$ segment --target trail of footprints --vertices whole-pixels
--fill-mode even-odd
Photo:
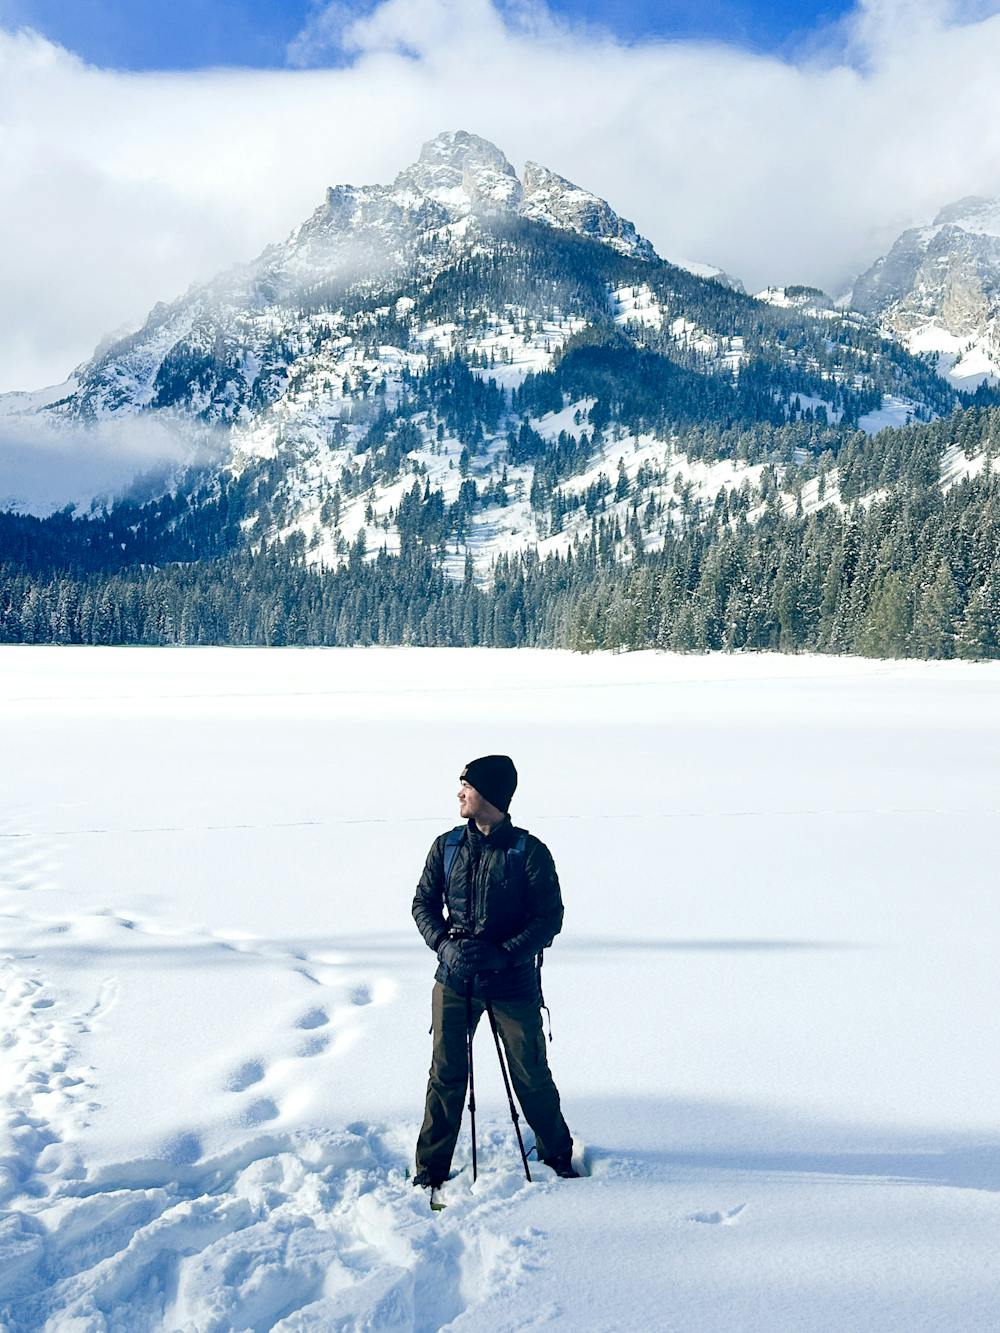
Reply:
[[[251,1055],[230,1069],[224,1086],[241,1107],[239,1123],[260,1129],[256,1136],[220,1159],[203,1161],[197,1137],[175,1147],[157,1185],[125,1165],[88,1182],[83,1164],[61,1137],[95,1110],[95,1074],[77,1053],[78,1040],[116,1004],[116,982],[109,977],[84,1012],[67,1018],[41,976],[9,957],[0,964],[0,1029],[4,1067],[15,1071],[3,1095],[6,1147],[0,1165],[0,1329],[96,1329],[124,1333],[171,1329],[202,1333],[240,1328],[298,1330],[319,1328],[437,1330],[461,1315],[487,1292],[515,1281],[539,1245],[493,1232],[487,1221],[501,1203],[523,1187],[518,1174],[497,1166],[486,1198],[456,1197],[446,1218],[435,1217],[404,1177],[414,1126],[394,1137],[362,1124],[334,1133],[283,1133],[267,1128],[281,1113],[270,1083],[281,1084],[279,1064],[336,1052],[337,1040],[356,1031],[367,1009],[391,999],[392,983],[344,979],[339,959],[283,959],[288,965],[308,971],[316,983],[287,1030],[287,1054],[273,1060]],[[146,930],[147,924],[111,915],[108,930]],[[199,946],[259,951],[252,942],[201,941]],[[494,1151],[506,1162],[509,1146],[501,1133]],[[483,1158],[491,1156],[490,1136],[485,1133]]]
[[[404,1176],[415,1125],[391,1135],[361,1124],[339,1132],[282,1133],[270,1124],[281,1116],[280,1091],[289,1061],[337,1055],[338,1043],[356,1036],[368,1010],[392,999],[393,983],[361,980],[334,955],[287,955],[250,940],[208,936],[114,913],[62,923],[27,913],[27,891],[47,888],[55,864],[50,850],[32,839],[0,841],[0,909],[16,929],[71,940],[83,922],[112,946],[116,931],[171,937],[190,946],[255,954],[299,972],[311,988],[288,1028],[281,1055],[247,1054],[225,1076],[224,1087],[238,1108],[237,1122],[257,1132],[237,1150],[205,1162],[195,1133],[174,1145],[157,1184],[125,1164],[91,1181],[72,1141],[98,1109],[97,1074],[80,1053],[86,1036],[118,1002],[118,981],[107,976],[84,1008],[71,1014],[28,949],[0,957],[0,1330],[99,1329],[114,1333],[175,1329],[191,1333],[221,1333],[234,1327],[294,1331],[318,1328],[437,1330],[457,1318],[488,1291],[515,1282],[540,1238],[507,1238],[487,1225],[497,1208],[523,1187],[518,1175],[500,1168],[510,1148],[500,1133],[490,1191],[485,1197],[457,1196],[445,1216],[432,1215]],[[484,1161],[492,1155],[489,1134],[484,1132]]]
[[[295,1059],[308,1059],[328,1053],[333,1045],[335,1034],[331,1029],[332,1023],[336,1022],[333,1006],[312,1006],[305,1010],[294,1023],[293,1031],[302,1036],[293,1045],[291,1053]],[[269,1067],[264,1058],[252,1058],[241,1063],[232,1070],[225,1082],[225,1089],[236,1094],[258,1089],[268,1079]],[[279,1117],[281,1109],[272,1098],[257,1096],[245,1106],[240,1115],[240,1123],[246,1125],[262,1124]],[[355,987],[349,993],[348,1002],[351,1006],[366,1005],[372,1002],[370,990],[366,987]]]
[[[371,1005],[388,1002],[396,989],[390,981],[374,983],[344,980],[342,959],[320,954],[315,957],[302,953],[282,955],[274,953],[251,941],[220,938],[222,947],[283,962],[313,985],[333,993],[334,999],[320,1003],[305,1004],[290,1028],[287,1053],[270,1064],[265,1056],[254,1056],[241,1062],[230,1071],[224,1082],[225,1090],[234,1094],[250,1094],[238,1117],[243,1125],[263,1124],[280,1116],[280,1105],[271,1097],[263,1095],[275,1063],[281,1065],[289,1058],[306,1060],[337,1052],[337,1042],[356,1032],[361,1017],[358,1012]]]
[[[117,1001],[118,983],[114,977],[103,980],[91,1005],[80,1014],[55,1018],[56,1000],[37,973],[28,973],[12,956],[0,957],[0,1047],[5,1072],[0,1099],[2,1138],[0,1142],[0,1203],[19,1193],[45,1195],[57,1181],[83,1171],[71,1150],[61,1147],[61,1126],[86,1123],[87,1114],[97,1109],[94,1070],[80,1061],[75,1044]],[[194,948],[220,949],[258,956],[290,967],[332,998],[304,1004],[289,1029],[280,1054],[248,1056],[225,1076],[223,1088],[241,1101],[235,1120],[246,1128],[264,1124],[281,1116],[279,1093],[267,1095],[269,1079],[281,1085],[289,1060],[310,1059],[336,1052],[338,1042],[356,1034],[363,1009],[392,999],[394,983],[345,979],[342,959],[283,954],[255,942],[193,933],[111,913],[101,915],[108,929],[185,940]],[[43,923],[45,934],[72,933],[76,923]],[[24,913],[16,913],[23,923],[29,920]]]
[[[88,1115],[97,1109],[94,1070],[80,1059],[76,1043],[89,1029],[91,1015],[61,1017],[54,997],[38,976],[6,956],[0,963],[0,1051],[4,1076],[0,1108],[0,1204],[21,1193],[42,1197],[56,1189],[61,1182],[80,1178],[84,1173],[76,1151],[62,1142],[66,1129],[85,1123]]]
[[[85,1173],[75,1150],[62,1141],[67,1129],[83,1122],[96,1107],[94,1073],[78,1054],[79,1037],[88,1031],[92,1015],[65,1015],[33,960],[12,952],[0,954],[0,1211],[9,1199],[21,1194],[40,1197],[57,1190],[62,1182],[78,1179]],[[48,840],[27,830],[28,811],[9,811],[0,822],[0,911],[5,919],[4,939],[11,942],[27,919],[28,894],[43,893],[52,887],[58,864],[57,850]]]

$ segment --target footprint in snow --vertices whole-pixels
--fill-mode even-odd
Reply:
[[[316,1056],[321,1054],[328,1048],[330,1039],[326,1034],[316,1034],[303,1042],[295,1053],[301,1058],[307,1058]]]
[[[296,1021],[295,1026],[300,1029],[310,1030],[324,1026],[329,1022],[329,1014],[322,1008],[316,1007],[307,1011]]]
[[[265,1076],[265,1068],[259,1060],[248,1060],[231,1072],[225,1084],[226,1089],[233,1092],[240,1092],[262,1081]]]
[[[270,1098],[258,1098],[240,1112],[239,1120],[241,1125],[251,1127],[277,1118],[279,1114],[279,1108]]]
[[[352,989],[350,996],[351,1003],[356,1006],[364,1006],[372,1003],[372,993],[370,987],[366,984],[360,984]]]
[[[744,1211],[746,1204],[742,1203],[734,1208],[725,1212],[715,1211],[698,1212],[688,1215],[686,1220],[711,1225],[734,1225],[740,1214]]]
[[[160,1146],[157,1156],[164,1161],[172,1165],[189,1165],[198,1161],[203,1153],[203,1146],[201,1140],[194,1132],[182,1131],[168,1137]]]

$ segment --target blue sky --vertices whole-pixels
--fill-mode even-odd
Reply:
[[[323,5],[301,0],[143,0],[0,0],[0,19],[5,27],[29,26],[93,64],[126,70],[187,69],[215,66],[277,68],[286,64],[286,47]],[[783,51],[799,42],[804,35],[843,16],[852,6],[840,0],[676,0],[549,0],[549,7],[557,16],[603,25],[626,41],[660,37],[722,40],[757,51]],[[342,9],[362,14],[372,7],[368,3],[344,0]]]

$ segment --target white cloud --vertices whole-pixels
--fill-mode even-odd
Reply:
[[[286,53],[288,63],[293,67],[303,68],[328,63],[345,52],[345,40],[346,34],[358,17],[357,4],[352,5],[346,0],[334,0],[326,4],[313,4],[311,13],[304,27],[289,44]]]
[[[288,55],[300,67],[333,60],[334,67],[138,75],[92,68],[33,33],[0,33],[0,305],[0,388],[24,387],[63,378],[109,328],[141,319],[152,304],[283,236],[317,204],[327,183],[386,180],[416,155],[421,141],[444,128],[466,128],[497,141],[517,167],[533,157],[606,197],[665,253],[706,260],[743,277],[749,286],[798,281],[834,288],[880,254],[900,229],[962,194],[1000,192],[1000,113],[994,87],[1000,60],[1000,6],[976,0],[869,0],[847,21],[817,37],[791,61],[714,44],[683,42],[618,43],[609,33],[556,23],[540,4],[460,0],[386,0],[359,18],[356,5],[318,6]]]

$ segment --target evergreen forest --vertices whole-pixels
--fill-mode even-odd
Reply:
[[[533,550],[496,558],[490,580],[476,579],[468,559],[464,579],[445,574],[442,555],[461,538],[463,515],[483,498],[469,482],[451,507],[417,478],[407,504],[399,505],[400,554],[368,553],[359,540],[334,570],[308,564],[302,535],[270,545],[246,519],[280,491],[282,463],[274,459],[236,478],[196,477],[168,498],[123,502],[94,517],[0,515],[0,641],[12,643],[324,645],[529,646],[624,650],[643,649],[857,653],[880,657],[988,659],[1000,656],[1000,494],[997,479],[1000,407],[961,408],[940,419],[867,436],[812,430],[813,450],[787,447],[764,427],[694,427],[680,442],[694,454],[731,453],[736,443],[724,431],[743,430],[744,444],[766,458],[763,508],[751,516],[738,491],[722,492],[713,506],[683,502],[651,547],[642,537],[649,524],[636,484],[608,485],[588,509],[589,525],[567,552],[542,559]],[[841,502],[791,510],[785,499],[835,465]],[[944,485],[942,460],[946,454],[978,464]],[[524,431],[511,433],[510,454],[538,447]]]

